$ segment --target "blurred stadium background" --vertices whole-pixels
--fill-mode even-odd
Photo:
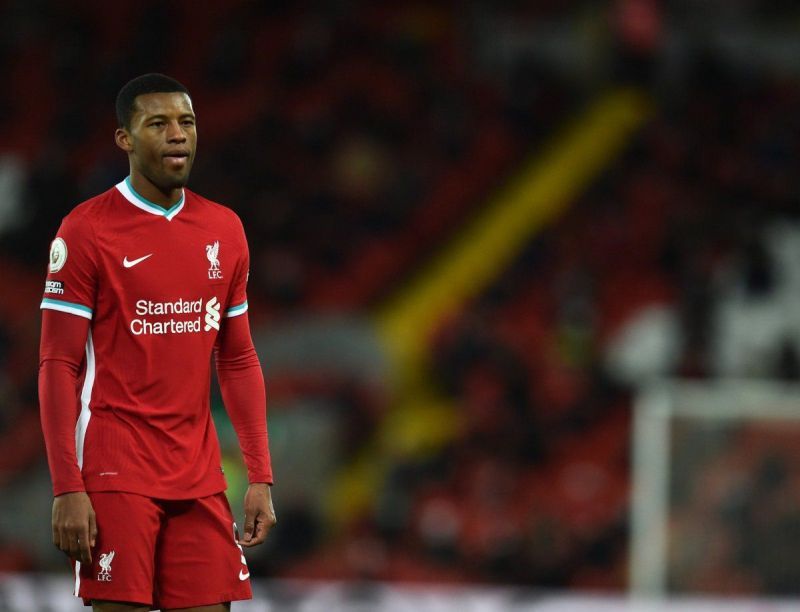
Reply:
[[[126,158],[113,146],[113,100],[120,86],[137,74],[156,70],[175,76],[191,89],[199,120],[199,148],[190,188],[234,208],[244,220],[251,247],[250,314],[267,384],[278,525],[264,547],[247,553],[258,597],[237,610],[794,610],[800,602],[800,400],[800,171],[800,4],[787,0],[690,0],[389,2],[135,1],[0,0],[0,433],[0,611],[74,610],[65,561],[49,541],[50,486],[39,423],[36,388],[40,298],[48,247],[62,217],[77,203],[108,188],[127,174]],[[230,499],[238,515],[245,480],[234,436],[215,391],[215,414],[224,448]],[[626,601],[630,594],[667,599]]]

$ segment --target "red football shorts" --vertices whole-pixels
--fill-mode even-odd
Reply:
[[[135,494],[118,492],[95,492],[89,493],[97,518],[98,534],[90,565],[75,563],[75,595],[83,598],[88,606],[92,599],[145,604],[153,608],[184,608],[252,598],[248,569],[241,547],[235,542],[238,536],[227,499],[224,493],[194,500],[159,500]]]

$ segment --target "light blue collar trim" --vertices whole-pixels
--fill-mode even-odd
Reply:
[[[116,185],[117,190],[132,204],[138,208],[152,214],[165,217],[169,222],[178,214],[183,207],[185,202],[185,194],[182,189],[181,197],[178,202],[168,209],[163,207],[148,200],[136,192],[130,181],[130,175]]]

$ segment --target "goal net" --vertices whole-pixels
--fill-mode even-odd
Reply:
[[[720,381],[716,382],[664,382],[650,386],[637,398],[633,431],[633,473],[630,584],[632,593],[645,596],[684,595],[742,595],[797,596],[800,592],[800,386],[750,381]]]

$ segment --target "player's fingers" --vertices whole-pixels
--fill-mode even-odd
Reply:
[[[68,535],[70,555],[74,559],[83,563],[86,562],[83,553],[84,546],[88,544],[88,521],[85,525],[76,524],[68,530]]]
[[[62,534],[63,526],[59,517],[54,507],[51,523],[53,540],[53,543],[58,549],[63,551],[64,549],[62,545]]]
[[[244,536],[239,544],[248,545],[254,533],[255,519],[254,515],[250,512],[246,511],[245,514],[244,532]]]
[[[90,528],[87,522],[78,539],[80,560],[83,563],[91,563]]]
[[[95,513],[91,512],[89,516],[89,542],[90,548],[94,548],[96,541],[98,532]]]
[[[247,545],[250,546],[255,546],[263,543],[266,539],[271,528],[276,524],[276,520],[274,514],[266,514],[262,513],[257,517],[255,527],[255,532],[254,536]]]
[[[53,531],[53,542],[56,547],[63,552],[66,552],[65,544],[66,540],[62,537],[62,530],[60,526],[54,524]]]
[[[256,520],[255,525],[253,536],[250,540],[247,546],[255,546],[263,543],[266,538],[266,530],[264,521],[259,516]]]
[[[61,545],[60,532],[58,526],[54,523],[52,526],[52,541],[55,547],[61,549],[60,543]]]
[[[70,535],[64,526],[59,526],[59,549],[66,554],[70,556],[70,550],[69,539]]]
[[[254,545],[263,543],[265,541],[271,526],[267,521],[263,519],[257,522],[256,527],[255,537],[253,543]]]
[[[72,558],[78,561],[82,561],[80,554],[79,534],[73,529],[67,529],[63,535],[62,533],[62,542],[66,548],[65,552]]]
[[[241,540],[239,543],[240,546],[250,548],[248,547],[253,547],[261,543],[255,538],[257,537],[252,537],[248,540]]]

